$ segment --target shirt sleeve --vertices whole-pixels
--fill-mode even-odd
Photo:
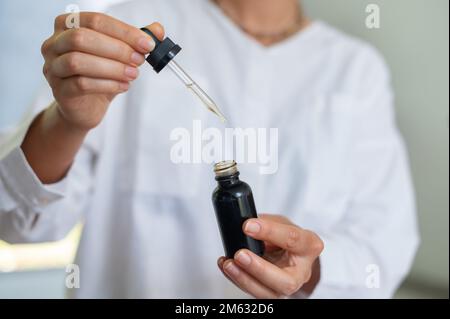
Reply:
[[[395,123],[389,73],[383,61],[372,49],[365,58],[366,64],[361,65],[364,70],[364,78],[358,83],[367,83],[366,87],[359,91],[361,95],[353,111],[353,128],[350,146],[348,152],[348,161],[350,176],[350,200],[346,214],[332,229],[325,232],[317,231],[324,242],[325,249],[320,257],[321,269],[321,279],[310,298],[391,298],[409,270],[419,243],[414,194],[405,146]]]
[[[0,148],[0,239],[12,243],[20,243],[52,241],[61,239],[82,219],[83,209],[87,202],[95,161],[95,153],[92,146],[95,142],[96,136],[89,136],[78,153],[67,175],[57,183],[49,185],[42,184],[28,163],[22,151],[20,146],[33,117],[27,117],[16,131],[9,136]],[[38,108],[31,112],[36,113],[41,110]]]

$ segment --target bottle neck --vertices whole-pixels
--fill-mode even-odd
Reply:
[[[216,177],[216,179],[218,183],[221,187],[229,187],[240,183],[239,176],[239,172],[229,176],[220,177]]]

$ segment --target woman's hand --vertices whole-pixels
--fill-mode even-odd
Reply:
[[[45,61],[43,72],[52,90],[55,101],[47,109],[34,119],[22,143],[22,149],[30,165],[40,181],[46,184],[54,183],[62,179],[66,174],[87,133],[101,122],[111,102],[115,96],[128,90],[131,81],[138,77],[138,66],[144,63],[144,55],[154,49],[155,43],[151,37],[137,28],[106,15],[99,13],[81,12],[80,17],[80,27],[71,29],[67,27],[66,22],[71,17],[67,14],[56,17],[53,35],[44,42],[41,49]],[[155,23],[147,27],[160,39],[165,35],[161,25]]]
[[[323,242],[315,233],[301,228],[291,223],[287,218],[276,215],[262,215],[258,218],[247,220],[242,227],[246,235],[265,242],[265,254],[262,258],[246,249],[241,249],[235,254],[234,259],[219,258],[218,264],[223,273],[237,286],[244,291],[257,298],[280,298],[289,296],[295,293],[303,287],[306,293],[311,293],[318,281],[320,276],[319,256],[323,249]]]
[[[144,55],[154,49],[155,43],[151,37],[137,28],[104,14],[91,12],[81,12],[80,17],[80,27],[71,29],[66,27],[67,14],[59,16],[55,19],[55,33],[42,44],[42,52],[45,62],[43,70],[45,76],[52,89],[60,113],[69,125],[77,129],[88,130],[99,124],[103,117],[110,103],[115,96],[128,90],[130,82],[138,78],[138,67],[145,62]],[[165,35],[161,24],[155,23],[147,27],[160,39]]]

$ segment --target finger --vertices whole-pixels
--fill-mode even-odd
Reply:
[[[307,274],[303,274],[302,270],[297,267],[295,273],[289,273],[253,253],[246,249],[241,249],[235,254],[234,259],[237,263],[239,267],[245,271],[258,281],[280,294],[287,296],[291,295],[299,290],[307,278]]]
[[[264,213],[261,213],[257,215],[259,218],[264,219],[270,220],[284,224],[291,225],[293,225],[291,221],[287,218],[281,215],[268,214]],[[264,242],[265,246],[265,251],[268,252],[274,252],[280,250],[281,250],[281,248],[270,243],[266,241]]]
[[[263,213],[259,213],[257,218],[264,219],[275,221],[286,224],[293,224],[287,218],[281,215],[276,215]],[[274,252],[280,250],[281,250],[281,248],[269,242],[265,241],[264,240],[265,252],[267,253]]]
[[[155,43],[153,39],[139,29],[114,18],[101,13],[91,12],[83,12],[79,14],[80,27],[88,28],[125,42],[136,50],[142,53],[147,53],[152,51],[155,47]],[[57,17],[55,20],[55,31],[65,30],[68,29],[66,20],[70,17],[68,13]],[[163,28],[158,24],[153,24],[147,27],[159,38],[163,38]]]
[[[235,285],[235,283],[233,281],[224,270],[223,266],[225,262],[227,259],[228,258],[224,257],[224,256],[219,258],[217,264],[218,262],[218,266],[222,273],[227,279],[228,280]]]
[[[155,22],[151,24],[144,27],[148,29],[158,38],[158,39],[162,41],[164,38],[165,34],[165,30],[163,26],[158,22]]]
[[[253,218],[246,221],[243,226],[243,229],[246,234],[256,239],[263,240],[268,242],[285,250],[298,254],[308,256],[318,256],[323,249],[323,243],[317,235],[310,231],[302,229],[296,226],[277,222],[271,220],[258,218],[258,219]]]
[[[129,84],[130,83],[104,79],[98,79],[80,76],[76,76],[64,80],[60,82],[60,93],[66,97],[76,96],[88,94],[116,94],[126,92],[129,88]]]
[[[264,242],[264,252],[267,253],[271,253],[279,251],[283,251],[281,250],[283,249],[269,242],[265,241]]]
[[[223,264],[226,259],[226,257],[222,256],[217,260],[218,267],[221,269],[222,269]]]
[[[52,75],[52,74],[50,71],[50,64],[49,64],[46,62],[45,62],[42,69],[43,74],[47,80],[50,85],[52,86],[53,82],[54,84],[56,80],[58,80],[60,79],[56,77]]]
[[[54,75],[63,78],[71,77],[77,75],[96,78],[101,78],[127,82],[136,79],[138,76],[138,69],[135,67],[127,65],[117,61],[79,52],[70,52],[56,58],[52,63],[50,67],[50,72]]]
[[[278,298],[277,294],[269,288],[265,286],[253,278],[247,273],[240,268],[233,260],[229,259],[224,262],[223,267],[225,273],[232,281],[235,285],[244,291],[253,296],[257,298],[266,299],[273,299]]]
[[[137,66],[143,64],[145,60],[144,55],[138,52],[124,42],[90,29],[83,28],[69,30],[60,34],[54,44],[53,49],[56,55],[58,56],[68,52],[75,51],[82,52],[110,59],[119,61],[126,64]]]
[[[281,223],[286,224],[293,225],[293,223],[287,218],[285,216],[279,215],[270,214],[262,213],[263,214],[258,214],[258,217],[262,219],[270,220]]]
[[[44,58],[46,61],[48,58],[49,57],[53,57],[54,55],[52,49],[53,44],[55,37],[55,35],[53,35],[47,39],[42,43],[41,48],[41,54]]]
[[[228,259],[227,258],[223,256],[218,259],[217,264],[220,270],[225,277],[232,282],[231,278],[224,272],[223,266],[224,262]]]

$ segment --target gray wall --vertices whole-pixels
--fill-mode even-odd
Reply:
[[[358,36],[374,44],[384,55],[391,69],[395,91],[398,122],[407,144],[409,150],[414,181],[416,189],[422,241],[410,279],[421,284],[448,289],[449,259],[449,90],[449,0],[305,0],[303,2],[310,16],[324,20],[351,34]],[[370,3],[379,4],[381,16],[380,29],[367,29],[365,25],[365,6]]]

